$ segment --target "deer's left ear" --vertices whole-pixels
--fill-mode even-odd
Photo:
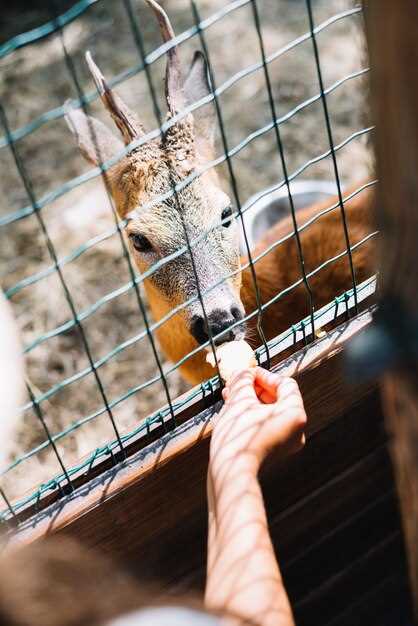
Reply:
[[[209,160],[213,158],[214,154],[215,129],[216,113],[214,103],[212,102],[193,110],[195,142],[199,152],[204,158]],[[212,93],[209,77],[206,59],[202,52],[196,51],[194,57],[190,70],[184,84],[184,91],[186,99],[188,105],[192,104],[207,96]]]
[[[123,151],[124,147],[124,143],[117,137],[100,121],[92,117],[85,115],[83,111],[70,108],[70,101],[66,102],[67,109],[65,119],[78,144],[80,150],[85,159],[96,166],[110,159],[117,154]]]

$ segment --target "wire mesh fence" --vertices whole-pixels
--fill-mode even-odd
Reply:
[[[253,340],[259,360],[269,367],[270,349],[311,340],[324,319],[356,305],[370,290],[371,280],[358,285],[353,253],[377,235],[373,231],[351,242],[344,206],[376,184],[372,179],[346,191],[341,182],[341,153],[358,142],[362,149],[343,164],[345,179],[359,156],[366,162],[367,150],[361,142],[373,129],[359,118],[350,119],[351,130],[333,118],[333,96],[348,87],[338,106],[353,111],[352,85],[367,75],[368,67],[360,66],[341,73],[341,59],[332,65],[331,82],[321,54],[321,36],[341,25],[334,40],[348,36],[360,62],[361,8],[332,3],[332,13],[318,2],[276,3],[238,0],[225,4],[186,3],[180,6],[186,20],[175,37],[155,48],[158,34],[151,11],[143,2],[119,0],[108,15],[105,0],[82,0],[61,15],[57,4],[50,2],[50,20],[38,28],[17,36],[0,46],[0,59],[5,65],[21,50],[24,54],[40,44],[58,60],[63,79],[55,71],[47,77],[49,81],[62,80],[71,102],[47,109],[21,125],[13,107],[13,98],[3,97],[0,108],[2,162],[19,173],[13,188],[13,209],[0,213],[0,229],[9,241],[18,234],[25,247],[36,241],[35,261],[22,267],[10,241],[2,280],[8,297],[19,309],[28,361],[28,401],[22,409],[25,432],[19,453],[5,472],[2,494],[4,504],[3,519],[10,520],[30,505],[40,504],[47,495],[72,492],[75,478],[89,474],[101,459],[109,457],[114,464],[124,458],[128,442],[160,425],[166,430],[175,427],[178,410],[195,398],[212,393],[218,383],[216,375],[177,399],[184,387],[178,375],[179,369],[214,347],[221,333],[212,333],[206,304],[228,280],[234,281],[245,271],[254,294],[254,306],[245,312],[244,319],[231,320],[228,330],[241,328],[243,321],[253,325]],[[159,141],[164,150],[192,116],[212,106],[221,140],[219,150],[180,177],[175,166],[168,164],[167,187],[140,200],[140,213],[167,207],[178,216],[183,242],[138,269],[124,233],[132,214],[121,216],[110,177],[115,166]],[[77,151],[69,136],[55,151],[56,168],[30,142],[35,136],[50,149],[49,127],[73,110],[100,116],[100,89],[92,90],[79,56],[89,45],[106,57],[123,58],[108,86],[122,90],[132,78],[142,78],[141,105],[147,100],[149,132],[134,133],[109,159],[101,149],[96,126],[87,125],[98,165],[80,174],[76,165],[66,166],[66,156]],[[189,43],[206,55],[210,92],[164,116],[161,104],[162,61]],[[184,194],[216,168],[223,168],[230,185],[233,211],[196,230],[191,229],[182,206]],[[253,248],[246,229],[246,217],[262,198],[282,188],[287,191],[291,229],[259,249]],[[242,230],[243,263],[227,272],[220,272],[208,285],[196,264],[208,237],[218,234],[233,219]],[[190,307],[200,311],[208,334],[203,342],[185,343],[177,358],[166,361],[154,336]],[[178,261],[187,257],[194,288],[180,299],[174,297],[153,320],[142,288],[177,262],[177,274],[184,268]],[[293,196],[293,180],[312,172],[335,179],[336,197],[300,224]],[[308,230],[320,225],[322,217],[338,213],[342,231],[343,248],[313,268],[307,266],[301,239]],[[291,239],[296,245],[297,280],[273,286],[268,297],[261,292],[257,275],[259,264]],[[310,71],[300,76],[303,98],[292,92],[292,107],[283,106],[291,96],[281,93],[275,64],[303,48],[302,62],[310,61]],[[265,314],[298,289],[303,289],[306,314],[296,315],[289,330],[278,327],[274,335],[265,332]],[[316,277],[343,259],[348,259],[350,283],[319,305],[315,292]],[[93,282],[78,269],[89,263],[89,255],[106,247],[117,263],[110,281],[105,261],[92,266]],[[310,144],[300,163],[294,127],[301,115],[315,109],[314,127],[321,120],[321,130],[302,128],[300,144]],[[129,65],[111,43],[118,40],[119,23],[131,34]],[[76,207],[57,204],[75,192],[84,212],[97,205],[107,207],[88,219]],[[227,74],[222,59],[235,47],[244,58],[250,42],[249,63],[231,54],[234,72]],[[98,316],[105,320],[110,307],[116,306],[108,326],[108,337],[94,335]],[[288,15],[288,41],[279,41],[279,16]],[[239,23],[249,42],[231,39],[232,20]],[[31,294],[39,287],[44,307],[31,309]],[[242,116],[246,121],[237,133],[230,132],[231,118]],[[85,294],[92,282],[102,292],[91,300]],[[41,375],[29,365],[41,359],[48,361]],[[165,7],[174,21],[178,5],[167,3]],[[74,361],[70,368],[57,351],[64,350]],[[264,139],[262,154],[255,158],[254,146]],[[138,86],[123,93],[134,102]],[[66,230],[78,233],[76,237],[61,237]],[[103,191],[97,192],[96,181],[101,178]],[[99,422],[108,424],[100,433],[96,427]],[[34,153],[41,162],[34,168]],[[84,442],[81,434],[91,427]],[[17,70],[11,61],[10,76]],[[56,306],[60,315],[49,314]]]

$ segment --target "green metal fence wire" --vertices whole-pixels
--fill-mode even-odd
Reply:
[[[78,317],[82,321],[97,311],[102,305],[106,304],[114,298],[124,294],[132,288],[132,283],[128,283],[122,287],[108,294],[86,310],[79,313]],[[94,363],[98,369],[123,350],[131,346],[147,336],[147,331],[144,331],[121,344]],[[38,403],[48,399],[65,386],[74,382],[93,371],[88,367],[73,376],[58,384],[38,397]],[[24,349],[26,353],[31,351],[45,341],[72,328],[75,324],[73,319],[68,322],[49,332],[44,334]],[[180,305],[172,308],[169,313],[162,317],[158,322],[152,323],[149,327],[150,332],[154,332],[186,306],[198,300],[197,295],[190,298]],[[176,258],[179,254],[179,250],[155,264],[150,269],[134,280],[136,284],[141,283],[169,260]],[[255,263],[294,235],[290,233],[267,248],[253,259]],[[330,156],[330,150],[315,159],[311,160],[287,178],[291,182],[310,165]],[[340,206],[339,203],[319,213],[305,224],[297,227],[299,233],[326,214]],[[369,127],[352,135],[346,140],[335,147],[335,152],[347,145],[352,140],[371,131],[373,127]],[[263,196],[284,186],[284,180],[277,184],[257,196],[252,202],[247,205],[247,209]],[[343,199],[344,203],[366,188],[376,183],[373,181],[364,185]],[[233,272],[211,286],[206,292],[209,293],[225,280],[234,276],[238,272]],[[249,262],[242,265],[240,271],[249,267]],[[192,247],[198,244],[199,238],[191,242]],[[28,409],[32,407],[32,403],[28,403],[22,409]],[[254,316],[250,315],[244,319],[248,321]],[[208,346],[204,343],[202,349]],[[194,352],[187,355],[192,356]]]
[[[321,96],[321,98],[330,148],[339,202],[347,251],[348,253],[347,257],[349,262],[355,301],[355,307],[357,312],[357,304],[356,283],[355,272],[352,257],[346,217],[342,196],[342,188],[340,180],[338,166],[334,146],[333,135],[326,96],[324,92],[324,83],[322,73],[318,47],[315,30],[314,19],[311,0],[306,0],[306,5],[308,14],[311,37]]]
[[[56,490],[64,479],[66,475],[61,474],[42,484],[31,494],[11,504],[0,489],[0,493],[5,501],[7,508],[0,512],[0,519],[7,521],[12,519],[20,511],[29,505],[40,501],[43,496],[52,490]],[[119,445],[116,439],[103,446],[97,448],[85,459],[78,464],[68,469],[68,475],[72,478],[92,468],[95,462],[109,455]],[[270,350],[288,342],[290,337],[295,344],[301,338],[297,335],[311,334],[311,317],[309,316],[274,339],[268,342]],[[124,445],[142,433],[149,432],[154,425],[159,424],[170,414],[168,407],[164,407],[147,418],[131,431],[120,436]],[[339,307],[344,304],[347,311],[350,306],[350,302],[353,298],[353,290],[349,290],[336,297],[331,303],[314,313],[315,321],[319,321],[328,313],[334,309],[334,317],[339,316]],[[219,377],[214,377],[193,390],[187,397],[173,403],[173,411],[178,411],[186,404],[198,397],[214,391],[219,385]],[[48,446],[50,442],[45,442],[17,459],[2,472],[3,475],[21,463],[42,451]],[[375,290],[375,281],[373,277],[357,286],[357,298],[366,297]],[[58,441],[84,424],[94,415],[79,421],[60,433],[51,437],[54,442]],[[112,408],[136,392],[136,389],[131,391],[112,402]],[[262,345],[256,352],[258,363],[265,356],[265,349]],[[343,256],[346,252],[328,261],[332,262]],[[360,241],[352,249],[361,245],[366,241]],[[367,239],[378,234],[372,232]]]
[[[212,101],[215,106],[223,145],[223,153],[205,165],[202,172],[192,174],[173,186],[169,192],[153,199],[143,208],[148,208],[176,194],[203,172],[226,162],[239,218],[243,226],[249,261],[240,269],[250,268],[257,297],[257,309],[245,316],[245,321],[256,318],[261,344],[256,356],[269,366],[269,350],[292,339],[295,344],[302,335],[305,342],[314,335],[316,322],[333,309],[337,317],[341,303],[345,304],[347,312],[351,301],[357,306],[357,299],[370,288],[370,281],[356,287],[351,257],[352,252],[378,233],[372,233],[351,247],[345,223],[344,203],[377,181],[366,183],[344,198],[339,178],[336,153],[353,141],[372,131],[373,127],[363,128],[334,146],[326,97],[347,82],[365,75],[369,68],[360,69],[342,78],[326,89],[323,82],[316,37],[335,22],[361,13],[360,7],[340,12],[315,27],[310,0],[306,0],[310,28],[308,32],[267,56],[265,50],[256,0],[234,0],[207,19],[201,20],[194,0],[190,4],[195,25],[146,55],[141,34],[129,0],[122,0],[131,26],[140,62],[114,78],[109,85],[114,86],[143,71],[146,76],[158,127],[128,145],[118,155],[39,198],[35,196],[29,177],[19,153],[19,141],[53,120],[61,118],[67,112],[64,105],[46,112],[21,128],[10,129],[5,109],[0,105],[0,119],[4,134],[0,139],[0,149],[10,148],[30,202],[27,206],[0,218],[0,227],[33,215],[38,219],[52,262],[49,266],[21,280],[6,291],[9,298],[54,274],[58,276],[72,316],[66,322],[38,337],[23,348],[27,354],[43,343],[73,328],[78,329],[88,360],[87,367],[41,393],[29,389],[30,400],[21,410],[34,410],[46,434],[46,440],[19,457],[5,469],[4,474],[51,446],[62,472],[24,498],[12,503],[4,490],[0,491],[6,506],[0,517],[10,523],[27,506],[42,502],[43,497],[52,491],[63,494],[71,490],[74,478],[91,470],[100,459],[110,457],[115,463],[123,458],[126,444],[142,433],[148,432],[159,424],[171,429],[175,424],[175,414],[187,403],[203,394],[212,393],[219,385],[218,377],[208,381],[180,400],[172,401],[167,384],[169,375],[194,355],[214,344],[215,337],[210,336],[206,344],[197,347],[172,366],[163,370],[154,341],[154,332],[182,309],[199,300],[205,316],[204,296],[237,271],[219,281],[202,294],[196,273],[197,295],[173,309],[158,322],[149,322],[140,291],[143,281],[166,264],[185,253],[190,255],[195,273],[192,250],[199,244],[200,238],[190,239],[185,228],[186,245],[158,262],[140,276],[135,273],[121,232],[126,222],[117,218],[110,192],[108,197],[115,220],[114,227],[89,240],[66,256],[60,257],[53,245],[42,215],[42,209],[56,199],[91,179],[101,175],[106,185],[105,172],[131,150],[160,136],[164,142],[165,134],[170,127],[190,112]],[[207,58],[212,86],[211,94],[186,108],[183,112],[164,123],[159,109],[149,69],[154,62],[165,55],[170,48],[196,35]],[[127,283],[110,292],[82,311],[77,311],[61,269],[116,233],[119,237],[131,280]],[[259,44],[261,61],[243,69],[217,87],[204,32],[229,14],[246,5],[251,5]],[[268,65],[276,59],[308,40],[313,43],[320,92],[300,104],[278,118],[273,96]],[[252,132],[234,147],[229,147],[219,97],[243,78],[263,69],[272,121]],[[104,305],[131,292],[135,293],[139,311],[145,325],[144,330],[115,347],[101,358],[94,361],[82,324]],[[245,204],[241,204],[238,186],[234,172],[233,160],[246,146],[273,129],[284,178]],[[256,256],[251,254],[243,217],[253,204],[265,195],[286,186],[289,198],[294,231]],[[315,102],[322,102],[330,149],[314,157],[289,174],[279,128]],[[333,160],[339,202],[320,212],[303,225],[297,225],[290,183],[310,167],[329,157]],[[108,399],[99,374],[100,368],[129,347],[145,339],[149,339],[157,365],[158,374],[114,399]],[[93,374],[103,402],[102,407],[90,414],[77,419],[67,428],[56,434],[51,434],[43,414],[42,404],[63,389],[89,375]],[[69,76],[76,87],[77,97],[71,105],[84,109],[99,96],[96,92],[83,93],[70,55],[65,44],[64,27],[101,0],[82,0],[61,16],[51,12],[52,19],[41,27],[15,37],[0,47],[0,59],[51,34],[60,37]],[[254,266],[258,261],[292,236],[298,243],[301,278],[275,295],[269,302],[261,303]],[[299,235],[302,231],[331,211],[340,210],[345,229],[347,248],[308,273],[305,270]],[[116,437],[107,444],[97,448],[80,463],[72,467],[66,467],[55,443],[103,414],[107,414]],[[300,285],[305,285],[308,301],[308,317],[275,339],[267,343],[263,331],[263,311]],[[127,399],[154,384],[163,384],[168,405],[144,420],[127,434],[119,433],[112,410]],[[353,288],[335,298],[334,302],[316,312],[308,279],[345,255],[352,267]]]
[[[170,395],[166,379],[164,376],[161,361],[156,346],[154,337],[149,328],[149,323],[148,316],[139,287],[135,281],[135,272],[132,263],[122,231],[112,197],[107,176],[103,166],[103,161],[98,144],[96,133],[88,116],[89,130],[93,140],[95,151],[97,155],[104,185],[107,197],[114,219],[117,232],[123,253],[123,256],[128,266],[130,281],[133,286],[140,315],[144,321],[147,335],[157,365],[172,419],[175,427],[175,418]],[[62,29],[57,16],[56,18],[57,30],[58,30],[66,64],[72,79],[76,87],[78,97],[83,110],[86,115],[88,114],[85,103],[85,97],[76,73],[75,68],[64,41]]]
[[[148,133],[138,141],[132,142],[124,150],[108,161],[102,163],[105,171],[134,149],[161,135],[162,131],[167,129],[195,109],[214,100],[215,96],[218,96],[244,78],[250,75],[263,67],[262,62],[251,66],[237,73],[217,89],[209,96],[186,108],[182,114],[172,118],[169,122],[165,122],[162,129],[158,128]],[[38,204],[40,209],[75,188],[102,174],[100,168],[95,168],[90,171],[73,179],[66,184],[38,199]],[[17,141],[36,130],[45,123],[63,117],[66,111],[66,107],[62,106],[49,112],[46,117],[39,118],[22,128],[10,133],[10,141]],[[325,21],[313,30],[316,35],[328,28],[338,21],[359,14],[361,10],[360,6],[351,10],[342,12]],[[269,64],[296,47],[302,44],[310,39],[312,33],[308,32],[266,58],[266,63]],[[5,216],[0,219],[0,226],[6,225],[33,213],[33,207],[27,206],[17,211]],[[261,135],[254,133],[229,152],[228,156],[232,157],[254,139]],[[144,70],[142,63],[133,73],[128,75],[124,74],[109,82],[110,87],[115,86],[139,72]],[[171,46],[166,44],[158,49],[163,51],[153,59],[151,55],[146,56],[147,65],[162,56],[176,41],[180,43],[183,39],[176,37]],[[227,155],[222,156],[206,165],[207,170],[226,161]],[[99,96],[95,92],[85,95],[85,102],[90,103]],[[7,137],[1,137],[0,142],[0,148],[8,146],[9,142]],[[202,30],[208,27],[207,20],[203,20],[198,27]],[[259,131],[262,135],[274,127],[269,125]],[[252,1],[246,0],[239,3],[231,3],[239,7]],[[189,35],[186,40],[196,34],[194,30],[188,31]],[[81,106],[81,101],[73,101],[74,106]],[[154,203],[160,202],[165,197],[161,196]],[[307,101],[304,106],[309,106],[312,101]],[[317,99],[321,98],[323,94],[318,94]],[[187,184],[192,180],[187,178]],[[365,68],[362,72],[369,71]]]
[[[29,396],[34,407],[35,412],[38,418],[41,423],[46,435],[48,445],[50,445],[58,462],[66,481],[68,490],[71,492],[73,489],[71,481],[66,468],[58,451],[54,440],[50,432],[43,415],[43,412],[33,392],[30,384],[26,381],[26,385]],[[61,484],[59,484],[59,488],[61,488]]]
[[[183,43],[197,34],[198,30],[205,30],[234,11],[250,3],[251,0],[238,0],[231,2],[215,14],[208,18],[199,22],[198,26],[193,27],[174,37],[171,43],[161,45],[145,57],[144,62],[149,66],[166,54],[169,49],[175,45]],[[45,113],[28,124],[11,132],[11,141],[17,141],[32,133],[46,123],[60,118],[65,115],[65,106],[60,106]],[[23,46],[37,41],[48,34],[53,22],[49,22],[44,31],[42,27],[25,35],[17,37],[0,47],[0,59]],[[254,72],[262,68],[262,64],[258,63],[241,70],[224,83],[215,93],[208,97],[205,103],[213,100],[215,95],[219,95],[238,81]],[[318,34],[340,20],[361,13],[361,7],[356,7],[352,9],[343,11],[328,19],[321,24],[314,28],[314,33]],[[310,39],[311,35],[309,31],[267,57],[266,62],[270,63],[292,49]],[[109,81],[110,87],[114,87],[137,74],[145,69],[144,64],[139,64],[123,72]],[[86,11],[91,5],[103,0],[83,0],[75,6],[79,6],[79,15]],[[96,91],[91,91],[85,97],[86,103],[91,103],[99,97]],[[0,140],[0,148],[6,147],[9,141],[3,136]],[[65,20],[62,16],[57,18],[62,26],[73,20]],[[36,37],[35,33],[42,33]],[[21,39],[22,43],[15,41]],[[80,100],[76,104],[81,105]]]
[[[220,375],[214,340],[205,307],[199,278],[196,269],[195,260],[189,234],[183,213],[181,210],[175,182],[174,171],[169,163],[169,181],[176,208],[181,218],[182,226],[186,241],[186,248],[190,256],[193,271],[196,283],[197,297],[201,305],[203,314],[204,322],[208,330],[210,348],[214,357],[215,365],[218,375]],[[124,0],[125,9],[129,19],[138,53],[144,66],[145,73],[149,91],[151,96],[155,118],[161,130],[164,126],[164,121],[162,113],[158,104],[158,100],[152,79],[148,64],[145,59],[145,50],[140,30],[138,27],[130,1],[131,0]],[[167,138],[165,132],[166,131],[162,131],[162,145],[164,146]]]
[[[291,111],[247,136],[242,142],[229,151],[229,157],[235,156],[250,143],[273,129],[275,124],[279,126],[290,120],[297,114],[316,102],[321,98],[321,94],[317,94],[300,104]],[[118,231],[115,227],[89,240],[64,258],[58,259],[58,263],[61,267],[77,259],[91,248],[112,237]],[[54,273],[56,266],[50,266],[20,281],[15,285],[6,291],[6,296],[9,298],[15,295],[28,286],[32,285]],[[329,95],[349,81],[363,76],[369,72],[369,68],[365,68],[358,71],[350,73],[345,77],[337,81],[324,91],[325,95]],[[166,263],[181,255],[188,249],[184,246],[171,256],[164,259],[161,263]],[[244,205],[241,210],[243,214],[253,206],[256,200]],[[218,159],[211,161],[210,168],[223,162],[223,156]],[[6,216],[3,224],[0,217],[0,225],[4,226],[10,223],[9,218]],[[207,100],[202,98],[201,105],[205,104]],[[191,242],[194,246],[199,240],[197,239]],[[330,155],[326,154],[317,158],[325,158]],[[365,129],[367,133],[372,130],[372,127]],[[188,182],[194,179],[195,175],[193,177],[187,178]],[[125,222],[121,221],[119,226],[123,226]],[[314,160],[308,164],[310,165],[314,164]],[[302,172],[297,172],[294,178]],[[261,195],[255,199],[261,199]],[[268,192],[273,191],[273,187]]]
[[[274,125],[275,137],[282,167],[289,203],[299,260],[303,282],[307,293],[308,303],[308,307],[310,311],[312,335],[315,335],[314,312],[314,304],[312,291],[306,274],[301,242],[296,217],[296,213],[293,198],[291,191],[287,165],[279,126],[277,122],[276,107],[274,100],[269,70],[267,64],[259,14],[256,0],[252,0],[252,5],[254,21],[258,37],[264,72],[270,108],[272,117],[272,121]]]
[[[269,366],[270,361],[268,347],[263,329],[261,300],[260,293],[255,272],[254,265],[243,218],[241,202],[237,183],[231,158],[229,154],[229,150],[223,117],[219,101],[218,96],[214,96],[214,101],[218,123],[230,181],[239,218],[243,228],[245,247],[248,257],[248,265],[251,272],[251,276],[255,291],[257,310],[257,330],[259,338],[266,350],[268,363]],[[216,84],[214,72],[211,61],[208,48],[203,30],[199,27],[200,21],[199,13],[194,0],[191,0],[191,4],[194,18],[202,48],[207,62],[211,85],[213,89],[216,89]]]
[[[46,247],[51,258],[56,268],[57,274],[69,308],[82,341],[85,352],[93,372],[100,393],[119,444],[121,452],[123,452],[123,447],[118,429],[111,410],[104,387],[95,367],[93,358],[85,332],[77,314],[73,299],[62,272],[57,263],[57,255],[45,223],[40,213],[36,198],[31,181],[19,154],[16,144],[9,139],[9,143],[17,169],[21,177],[25,191],[31,202],[35,214],[37,218],[40,229],[43,234]],[[7,117],[4,109],[0,101],[0,122],[7,137],[10,138],[10,132]],[[35,398],[36,405],[39,404],[37,398]]]

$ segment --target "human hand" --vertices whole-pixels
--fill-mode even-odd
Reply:
[[[279,447],[284,456],[297,451],[303,447],[305,441],[304,430],[307,418],[298,385],[294,379],[278,375],[258,367],[238,372],[228,383],[223,391],[224,406],[214,420],[210,454],[212,465],[240,458],[246,458],[257,470],[264,459],[273,448]]]

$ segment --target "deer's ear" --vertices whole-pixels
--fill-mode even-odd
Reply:
[[[213,154],[214,146],[216,113],[213,101],[207,104],[194,110],[193,113],[195,132],[195,140],[199,151],[206,157],[210,159]],[[184,90],[188,106],[207,96],[212,92],[210,84],[206,59],[202,52],[197,51],[194,56],[192,64],[184,85]]]
[[[117,137],[101,122],[92,117],[85,115],[84,112],[78,109],[67,109],[65,116],[66,121],[71,131],[76,139],[80,150],[85,159],[96,166],[111,158],[124,149],[124,143]]]

